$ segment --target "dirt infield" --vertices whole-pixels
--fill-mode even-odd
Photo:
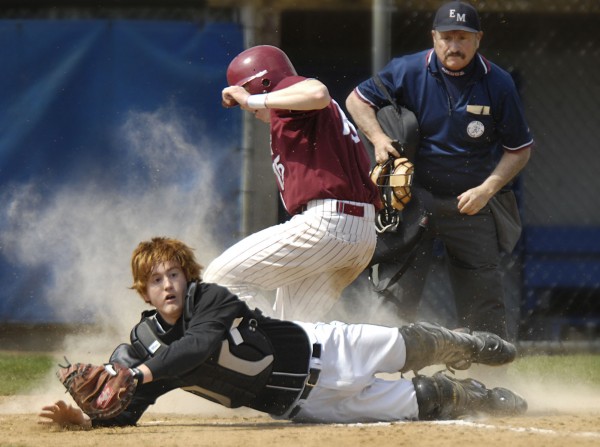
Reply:
[[[276,421],[255,411],[245,409],[229,410],[177,389],[163,396],[142,417],[137,427],[85,430],[61,428],[39,424],[37,414],[43,405],[49,404],[58,399],[70,400],[70,396],[66,393],[52,372],[27,396],[0,397],[0,447],[15,446],[71,447],[92,446],[180,446],[285,447],[408,446],[413,447],[444,446],[527,447],[600,446],[600,388],[576,381],[567,371],[556,371],[550,376],[517,376],[512,366],[492,368],[475,365],[468,370],[456,372],[457,376],[475,377],[490,387],[505,386],[523,395],[528,400],[529,410],[524,416],[508,418],[477,417],[458,421],[436,422],[404,422],[369,424],[332,425],[296,424],[286,421]],[[423,370],[423,374],[430,374],[439,368],[431,367]],[[74,354],[74,358],[86,358],[81,354]]]
[[[600,445],[600,412],[592,414],[530,414],[525,417],[494,419],[489,418],[447,422],[407,422],[387,424],[327,425],[309,425],[275,421],[267,417],[196,417],[184,415],[147,413],[142,419],[138,427],[99,429],[88,431],[59,429],[38,425],[33,414],[0,414],[0,446],[123,446],[142,445],[167,447],[172,446],[275,446],[279,447],[316,446],[424,446],[468,446],[553,447],[575,445],[579,447]]]
[[[69,396],[58,390],[50,394],[0,398],[0,446],[125,446],[142,445],[167,447],[172,446],[271,446],[284,447],[407,446],[467,446],[554,447],[570,445],[581,447],[600,445],[600,402],[598,390],[568,387],[557,384],[522,383],[517,385],[529,401],[530,409],[524,417],[498,418],[483,417],[444,422],[409,422],[339,425],[296,424],[285,421],[277,421],[250,410],[227,410],[181,391],[176,391],[165,396],[142,417],[138,427],[115,428],[90,430],[66,429],[39,424],[37,414],[42,405]]]

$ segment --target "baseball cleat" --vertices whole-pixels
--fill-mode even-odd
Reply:
[[[445,364],[449,369],[462,370],[469,368],[473,362],[494,366],[502,365],[513,361],[516,356],[516,347],[493,333],[485,332],[478,332],[470,333],[463,330],[451,330],[435,324],[420,322],[401,327],[399,330],[404,339],[406,347],[406,362],[400,372],[418,371],[424,367],[437,364]]]
[[[439,372],[430,377],[418,376],[413,379],[419,410],[419,420],[443,420],[456,419],[466,416],[482,413],[494,416],[515,416],[525,413],[527,409],[527,402],[520,396],[505,388],[499,388],[487,389],[484,384],[474,379],[454,379]]]
[[[514,416],[523,414],[528,410],[528,405],[525,399],[517,394],[505,388],[498,387],[488,390],[488,400],[487,409],[489,414],[501,416]]]
[[[515,345],[502,339],[502,338],[493,333],[480,331],[473,331],[471,335],[477,340],[477,349],[474,355],[472,362],[495,366],[506,364],[515,360],[517,351]]]

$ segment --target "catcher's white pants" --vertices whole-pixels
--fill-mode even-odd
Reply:
[[[377,373],[397,373],[404,366],[406,358],[406,349],[404,341],[397,328],[391,328],[366,324],[347,324],[339,322],[326,323],[308,323],[296,322],[306,331],[313,343],[321,343],[321,358],[311,360],[311,367],[321,368],[319,379],[306,400],[296,403],[302,407],[293,420],[299,422],[351,423],[385,421],[414,420],[418,419],[418,406],[414,387],[411,380],[399,378],[394,380],[388,380],[376,377]]]
[[[354,281],[367,266],[375,249],[376,233],[374,222],[375,212],[372,204],[343,201],[363,208],[364,216],[360,217],[338,212],[337,200],[312,200],[303,213],[295,215],[288,221],[250,235],[231,247],[209,264],[203,276],[204,281],[219,284],[226,287],[251,307],[257,307],[268,315],[280,318],[313,321],[321,320],[339,298],[344,288]],[[260,296],[259,290],[277,290],[274,307]]]

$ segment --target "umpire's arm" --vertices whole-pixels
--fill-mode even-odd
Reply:
[[[386,162],[389,158],[389,156],[400,157],[399,153],[391,144],[392,140],[383,130],[378,122],[375,108],[361,98],[355,88],[346,99],[346,107],[354,122],[358,127],[374,146],[374,153],[376,162],[380,164]]]
[[[526,147],[518,150],[505,150],[498,164],[494,170],[482,184],[474,188],[468,190],[458,196],[458,209],[462,214],[473,215],[480,211],[489,201],[492,197],[514,178],[527,164],[531,155],[531,146]]]

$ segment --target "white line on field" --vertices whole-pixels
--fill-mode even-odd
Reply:
[[[474,422],[463,420],[451,420],[449,421],[431,421],[431,425],[457,425],[485,429],[496,429],[520,433],[530,433],[553,436],[567,436],[581,438],[596,438],[600,439],[600,432],[581,432],[567,431],[563,432],[550,429],[544,429],[532,427],[501,426]],[[343,424],[329,424],[332,426],[351,427],[380,426],[389,426],[399,424],[410,424],[410,421],[399,421],[395,422],[381,422],[365,423]],[[152,426],[161,425],[168,421],[160,420],[142,422],[140,426]],[[232,425],[239,424],[239,422],[229,422],[225,423],[219,422],[214,425]]]
[[[454,425],[471,426],[476,428],[493,429],[498,429],[515,432],[544,434],[547,435],[559,435],[590,438],[600,438],[600,432],[579,432],[569,431],[563,432],[550,429],[543,429],[532,427],[499,426],[468,421],[455,421],[435,421],[434,424],[445,425]]]

